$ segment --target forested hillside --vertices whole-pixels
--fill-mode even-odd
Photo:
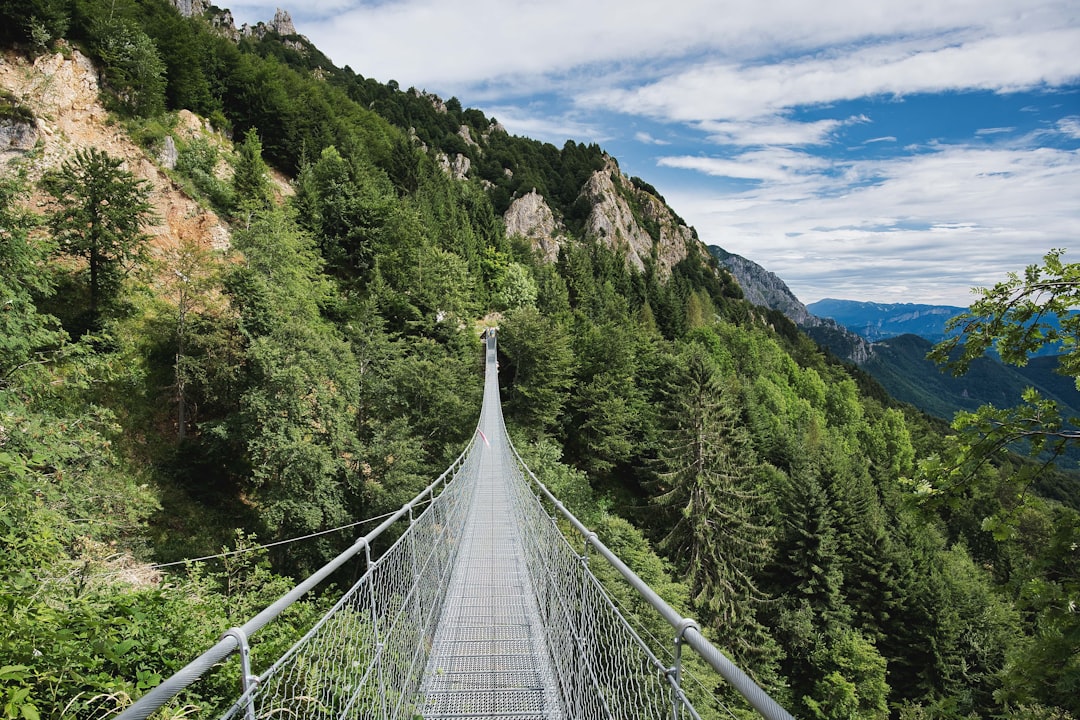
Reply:
[[[303,38],[269,27],[238,34],[215,8],[185,18],[165,0],[0,0],[4,76],[27,81],[88,58],[100,72],[103,129],[130,157],[79,142],[38,94],[6,86],[0,100],[0,126],[9,138],[0,184],[0,486],[0,708],[6,718],[107,718],[350,543],[363,521],[397,508],[444,468],[474,432],[482,391],[480,331],[498,324],[506,421],[531,465],[579,515],[798,717],[829,718],[1080,717],[1080,524],[1076,511],[1029,491],[1042,468],[996,452],[985,462],[961,421],[955,430],[894,401],[871,378],[829,356],[779,313],[756,308],[646,180],[625,177],[601,147],[568,142],[562,148],[510,135],[481,111],[335,67]],[[256,671],[308,626],[326,602],[316,596],[254,645]],[[188,690],[174,715],[215,718],[236,674]],[[311,540],[162,568],[167,563],[311,535]],[[193,202],[184,212],[160,209],[169,192]]]

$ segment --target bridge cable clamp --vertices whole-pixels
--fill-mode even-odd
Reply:
[[[681,643],[687,630],[691,628],[700,633],[700,626],[693,618],[683,618],[675,628],[677,632],[675,640]]]

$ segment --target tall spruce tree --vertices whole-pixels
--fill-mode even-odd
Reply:
[[[86,260],[89,279],[89,313],[91,326],[100,322],[102,305],[116,298],[123,278],[144,259],[148,237],[142,230],[153,218],[149,184],[123,168],[123,161],[95,148],[77,150],[75,157],[64,162],[59,170],[48,174],[43,179],[43,185],[56,201],[54,209],[48,217],[48,224],[58,245],[59,252]]]
[[[761,520],[762,497],[755,487],[756,459],[749,436],[739,421],[733,389],[724,383],[707,351],[697,343],[689,345],[672,386],[669,413],[671,443],[661,453],[666,470],[660,476],[664,490],[654,501],[663,508],[673,511],[674,520],[660,546],[686,568],[694,601],[738,658],[752,662],[759,661],[767,648],[766,633],[757,620],[756,611],[766,598],[758,586],[758,574],[771,553],[771,533]]]

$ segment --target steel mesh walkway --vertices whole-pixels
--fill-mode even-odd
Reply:
[[[480,426],[484,443],[476,445],[480,454],[478,478],[439,625],[427,667],[421,715],[426,719],[491,717],[536,719],[562,718],[534,591],[530,580],[507,481],[511,477],[513,457],[502,433],[496,378],[490,374],[485,390],[485,411]]]

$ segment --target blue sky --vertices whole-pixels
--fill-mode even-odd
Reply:
[[[705,0],[309,0],[287,7],[297,27],[335,62],[368,77],[453,97],[498,119],[509,132],[561,145],[568,139],[598,143],[618,159],[623,171],[652,183],[705,242],[752,259],[780,276],[807,303],[826,297],[886,302],[971,303],[971,287],[992,285],[1056,248],[1066,248],[1066,260],[1080,260],[1080,0]],[[235,0],[228,4],[239,24],[271,19],[276,6],[256,0]]]

